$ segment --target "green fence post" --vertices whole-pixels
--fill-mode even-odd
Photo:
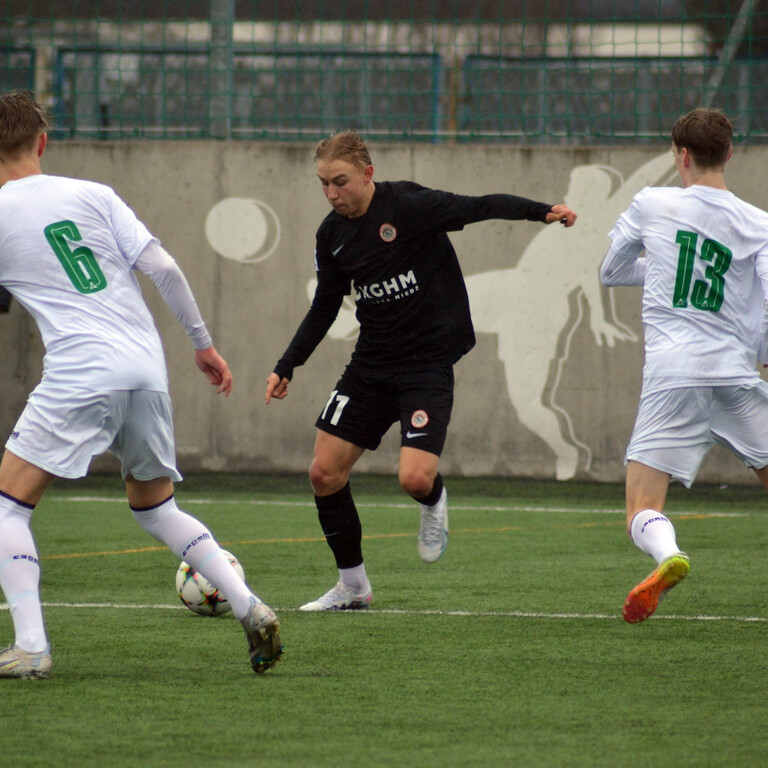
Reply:
[[[219,139],[230,139],[232,132],[232,96],[234,0],[211,0],[210,13],[209,101],[209,136]]]

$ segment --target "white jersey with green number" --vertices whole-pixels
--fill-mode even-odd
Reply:
[[[745,202],[728,191],[695,184],[687,188],[647,188],[638,193],[609,234],[613,243],[602,269],[606,284],[621,284],[620,279],[609,283],[604,276],[613,272],[629,272],[645,248],[645,271],[642,316],[645,334],[646,355],[644,371],[644,391],[667,387],[702,386],[748,382],[757,379],[756,363],[764,308],[764,283],[768,285],[768,213]]]
[[[97,183],[63,177],[39,174],[6,183],[0,190],[0,284],[4,285],[35,318],[46,350],[43,379],[55,384],[98,390],[144,389],[168,391],[167,374],[161,340],[131,268],[153,236],[111,188]]]

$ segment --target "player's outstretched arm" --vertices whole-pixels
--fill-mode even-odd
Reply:
[[[548,224],[556,222],[561,222],[564,226],[569,227],[574,225],[578,215],[564,204],[553,205],[551,211],[545,216],[545,223]]]
[[[285,378],[286,377],[281,378],[274,372],[269,375],[267,380],[267,384],[265,396],[265,403],[268,405],[272,397],[280,400],[285,398],[288,393],[288,389],[289,379]]]
[[[217,386],[217,394],[225,394],[227,397],[231,391],[233,383],[232,375],[226,362],[219,354],[213,346],[200,350],[196,350],[195,355],[195,362],[197,366],[206,376],[212,385]]]

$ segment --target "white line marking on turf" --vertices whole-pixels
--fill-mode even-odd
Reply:
[[[444,616],[478,618],[510,618],[564,620],[618,620],[621,614],[508,611],[478,611],[425,609],[421,610],[389,609],[374,609],[368,608],[364,610],[331,612],[352,615],[401,615],[424,616]],[[189,610],[180,604],[133,604],[100,602],[96,603],[43,602],[43,607],[50,608],[85,609],[172,610]],[[694,622],[768,623],[768,618],[753,616],[731,616],[703,615],[693,616],[656,614],[651,620],[664,620]],[[300,613],[300,608],[276,607],[275,611],[279,613]],[[8,610],[8,603],[0,603],[0,610]]]
[[[582,509],[569,507],[526,506],[513,504],[507,505],[494,506],[478,505],[459,505],[451,504],[451,509],[456,509],[469,511],[478,510],[504,511],[563,512],[579,512],[614,514],[624,514],[625,509]],[[315,509],[313,501],[295,501],[252,499],[235,500],[229,499],[199,498],[188,498],[180,501],[181,506],[201,504],[273,506],[308,508]],[[113,502],[127,504],[126,500],[122,497],[102,496],[51,496],[52,501],[61,502],[104,503]],[[396,503],[356,502],[357,507],[381,507],[391,509],[411,509],[415,508],[415,503]]]
[[[400,614],[479,617],[499,617],[540,619],[615,620],[621,618],[620,614],[604,614],[556,613],[515,611],[503,612],[440,611],[434,610],[410,611],[395,609],[365,609],[359,613]],[[712,616],[701,615],[697,616],[667,615],[657,615],[653,619],[659,619],[685,621],[724,621],[762,623],[768,623],[768,618],[762,617]],[[287,612],[293,609],[281,609]]]
[[[450,510],[467,511],[533,512],[554,513],[625,515],[625,508],[583,508],[559,506],[534,506],[511,503],[507,505],[450,505]],[[180,501],[181,506],[190,505],[243,505],[315,508],[314,502],[253,499],[238,500],[206,498],[189,498]],[[125,497],[107,496],[50,496],[51,500],[58,502],[97,503],[114,503],[127,504]],[[700,514],[707,517],[738,518],[765,517],[765,514],[730,512],[711,512],[687,510],[683,509],[665,513],[669,516]],[[414,509],[414,503],[392,503],[356,502],[358,508]]]

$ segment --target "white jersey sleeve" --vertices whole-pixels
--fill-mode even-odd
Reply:
[[[148,244],[135,263],[135,268],[149,277],[168,306],[185,329],[195,348],[199,350],[210,348],[213,343],[190,287],[183,273],[172,256],[155,241]]]
[[[768,253],[764,253],[759,255],[756,261],[756,270],[761,284],[763,295],[763,319],[761,328],[760,339],[758,350],[758,362],[765,366],[768,365]]]
[[[641,229],[640,202],[645,191],[637,195],[630,207],[615,224],[609,235],[612,243],[602,263],[600,272],[601,282],[607,286],[618,286],[643,285],[645,280],[645,259],[641,258],[644,251]]]
[[[645,280],[645,259],[638,257],[643,251],[642,246],[632,249],[626,248],[622,252],[616,244],[612,244],[603,261],[600,274],[602,284],[609,287],[616,286],[632,286],[643,285]]]

